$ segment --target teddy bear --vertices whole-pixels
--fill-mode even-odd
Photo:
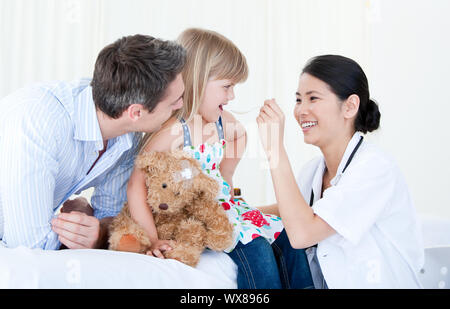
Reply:
[[[182,151],[178,150],[173,152],[145,152],[137,156],[135,165],[144,171],[146,179],[147,195],[147,204],[152,210],[159,240],[170,240],[172,249],[163,252],[165,258],[175,259],[192,267],[196,266],[205,247],[215,251],[222,251],[232,245],[233,229],[223,208],[216,200],[219,188],[218,182],[202,172],[199,162]],[[113,220],[110,226],[109,249],[113,250],[146,253],[150,247],[151,243],[144,229],[132,219],[128,206],[126,202],[121,211]]]

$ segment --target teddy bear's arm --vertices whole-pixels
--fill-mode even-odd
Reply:
[[[195,204],[197,210],[194,216],[205,224],[207,232],[206,241],[205,240],[206,246],[215,251],[221,251],[227,248],[231,245],[232,241],[233,228],[223,208],[214,200],[198,199]]]

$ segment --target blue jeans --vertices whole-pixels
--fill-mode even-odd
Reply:
[[[306,255],[304,249],[292,249],[284,229],[272,245],[263,237],[259,237],[244,245],[240,241],[236,246],[234,250],[228,254],[238,267],[237,283],[238,289],[313,289],[314,287]]]

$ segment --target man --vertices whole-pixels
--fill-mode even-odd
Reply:
[[[184,85],[180,74],[185,62],[185,51],[179,44],[142,35],[135,35],[122,38],[104,48],[98,56],[92,80],[84,79],[71,83],[62,82],[37,85],[22,89],[0,100],[0,214],[0,238],[4,247],[15,247],[22,245],[33,248],[58,249],[61,243],[69,248],[100,248],[106,246],[108,225],[127,199],[126,188],[142,132],[152,132],[158,129],[171,115],[174,110],[181,108]],[[77,194],[90,187],[96,187],[91,199],[92,209],[84,198],[67,201],[72,194]],[[61,215],[55,217],[55,211],[65,202]]]

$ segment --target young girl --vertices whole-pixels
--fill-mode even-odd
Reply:
[[[260,130],[261,139],[271,164],[271,173],[278,204],[261,209],[280,214],[291,243],[297,248],[306,248],[314,282],[315,288],[420,288],[417,275],[422,266],[424,258],[420,232],[413,204],[404,179],[394,160],[376,146],[364,140],[362,134],[376,130],[381,119],[377,104],[370,99],[367,77],[355,61],[341,56],[327,55],[314,58],[306,65],[300,77],[294,115],[304,135],[304,142],[319,147],[323,155],[309,162],[295,179],[283,144],[284,114],[274,100],[267,100],[261,110],[257,120]],[[279,132],[275,137],[266,132]]]
[[[247,79],[248,69],[245,57],[231,41],[216,32],[199,29],[188,29],[179,36],[179,41],[187,51],[186,65],[182,73],[185,85],[184,102],[183,107],[156,133],[143,139],[142,151],[168,151],[181,148],[200,162],[204,173],[217,180],[220,185],[220,192],[217,198],[234,226],[234,245],[225,250],[238,266],[238,288],[257,288],[312,287],[312,280],[308,271],[295,276],[285,275],[290,271],[283,268],[283,278],[280,278],[277,263],[298,268],[302,265],[307,265],[306,256],[303,250],[286,249],[287,238],[283,235],[284,242],[278,246],[275,254],[271,246],[283,230],[283,226],[279,217],[265,214],[241,201],[235,200],[232,195],[233,189],[232,177],[245,148],[246,140],[245,129],[232,115],[224,110],[224,106],[234,98],[234,85]],[[163,257],[160,250],[169,250],[167,242],[158,239],[150,209],[146,204],[146,193],[144,177],[139,170],[135,169],[130,178],[128,190],[128,201],[132,217],[145,229],[155,244],[150,250],[153,255]]]

